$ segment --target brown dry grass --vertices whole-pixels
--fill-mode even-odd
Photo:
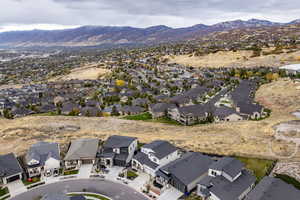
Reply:
[[[87,64],[82,67],[71,70],[71,73],[70,73],[66,75],[52,78],[50,81],[57,81],[62,80],[62,81],[75,79],[82,80],[87,80],[87,79],[91,80],[95,80],[104,75],[109,73],[111,71],[103,67],[99,67],[99,63],[91,63]]]
[[[64,144],[73,138],[84,137],[97,137],[103,139],[110,135],[115,134],[139,137],[140,142],[149,142],[156,139],[168,140],[181,147],[196,151],[200,151],[209,153],[245,155],[270,158],[272,155],[269,146],[271,141],[273,151],[281,155],[286,155],[293,151],[294,145],[285,143],[280,141],[274,141],[274,136],[273,126],[279,123],[295,119],[296,118],[289,113],[300,108],[300,90],[296,90],[297,84],[289,80],[280,80],[263,86],[258,90],[256,98],[263,104],[267,106],[273,110],[271,117],[261,121],[244,121],[240,122],[206,125],[202,125],[190,127],[175,126],[171,125],[148,122],[134,121],[130,121],[114,118],[94,118],[54,116],[50,117],[44,116],[33,116],[12,120],[0,119],[0,153],[13,152],[22,153],[27,149],[29,145],[39,140],[43,140],[56,141]],[[76,131],[63,131],[58,128],[66,125],[80,126],[80,130]],[[299,152],[293,160],[300,160],[300,154]]]
[[[245,67],[264,66],[268,67],[281,66],[286,64],[290,64],[299,63],[300,51],[298,51],[291,53],[286,52],[278,55],[269,55],[256,57],[252,58],[252,51],[235,51],[237,52],[229,51],[219,51],[219,52],[201,56],[179,55],[181,56],[167,56],[169,59],[169,63],[176,63],[188,66],[201,67],[209,67],[213,68],[220,67]],[[268,52],[273,49],[265,49],[264,51]]]

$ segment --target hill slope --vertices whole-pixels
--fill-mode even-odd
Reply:
[[[220,31],[233,30],[231,29],[244,28],[283,26],[284,24],[262,20],[252,19],[247,21],[238,20],[220,23],[210,26],[199,24],[194,26],[183,28],[172,28],[162,25],[145,28],[123,27],[95,26],[84,26],[79,28],[62,30],[48,31],[39,30],[7,32],[0,34],[0,45],[5,46],[90,46],[108,44],[112,45],[121,44],[144,44],[165,42],[174,41],[194,39],[204,35]],[[294,21],[287,24],[297,23],[298,19]]]

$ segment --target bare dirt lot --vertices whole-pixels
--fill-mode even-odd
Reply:
[[[102,76],[110,72],[111,71],[102,66],[101,68],[99,65],[99,63],[89,63],[91,64],[87,64],[82,67],[71,70],[71,73],[70,73],[66,75],[53,78],[49,81],[69,80],[76,79],[80,80],[84,80],[88,79],[91,80],[95,80]]]
[[[273,110],[270,118],[260,121],[247,121],[231,123],[216,124],[187,127],[148,122],[134,121],[130,121],[114,118],[89,118],[83,117],[47,116],[31,116],[12,120],[0,119],[0,152],[3,153],[11,152],[22,153],[33,143],[39,140],[52,141],[56,141],[62,143],[66,143],[75,138],[84,137],[96,137],[103,139],[110,135],[115,134],[139,137],[140,142],[148,142],[157,139],[163,139],[168,140],[181,147],[192,150],[219,154],[234,155],[243,155],[270,158],[281,158],[281,156],[287,156],[294,152],[295,145],[284,141],[276,141],[274,138],[274,131],[273,127],[279,123],[298,119],[290,113],[298,109],[300,104],[300,90],[295,89],[300,83],[294,83],[289,80],[280,80],[263,86],[257,92],[256,99],[266,106]],[[294,155],[290,160],[296,161],[300,161],[300,152]]]
[[[188,66],[201,67],[209,67],[213,68],[218,67],[245,67],[264,66],[268,67],[281,66],[287,64],[292,64],[300,62],[299,58],[300,54],[300,51],[298,51],[291,53],[286,52],[278,55],[268,55],[256,57],[251,57],[254,53],[251,51],[238,51],[234,52],[232,51],[219,51],[219,52],[201,56],[179,55],[181,56],[168,56],[169,60],[169,63],[176,63]],[[272,49],[268,49],[264,51],[269,51]]]

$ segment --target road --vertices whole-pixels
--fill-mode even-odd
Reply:
[[[29,191],[16,196],[9,200],[33,200],[37,199],[42,195],[49,193],[62,193],[77,192],[81,192],[84,190],[87,192],[92,192],[101,194],[111,198],[114,200],[148,200],[143,194],[139,193],[131,188],[125,185],[105,180],[89,179],[76,179],[72,180],[62,181],[51,184],[44,185],[36,188]]]

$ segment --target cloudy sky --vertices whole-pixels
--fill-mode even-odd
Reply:
[[[300,0],[204,0],[1,0],[0,13],[0,31],[42,29],[54,29],[71,28],[84,25],[94,25],[125,26],[144,27],[162,24],[173,27],[185,27],[201,23],[208,24],[212,24],[228,20],[257,18],[281,22],[286,22],[300,18]]]

